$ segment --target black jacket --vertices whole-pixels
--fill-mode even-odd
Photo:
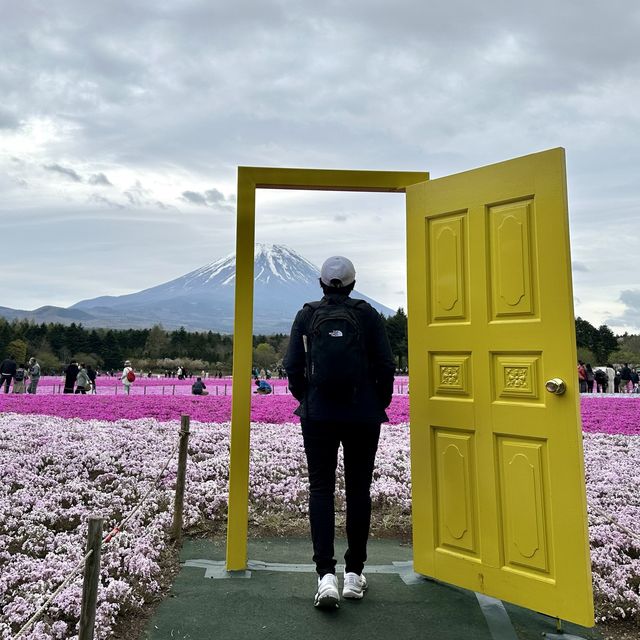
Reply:
[[[65,370],[65,387],[73,387],[75,383],[80,369],[77,365],[72,363],[67,366]]]
[[[385,410],[391,402],[395,368],[395,363],[384,324],[378,312],[366,302],[353,307],[360,320],[367,354],[369,379],[366,384],[359,386],[352,401],[346,404],[338,402],[323,394],[321,390],[307,384],[306,367],[306,357],[302,335],[308,335],[310,323],[314,312],[310,307],[304,307],[298,313],[293,323],[288,350],[283,363],[287,373],[289,388],[292,394],[301,404],[295,413],[304,419],[347,422],[382,422],[388,420]],[[328,294],[323,297],[322,301],[327,304],[342,304],[348,296],[337,294]]]
[[[0,374],[7,376],[15,377],[16,372],[17,368],[17,364],[16,361],[9,358],[3,360],[0,366]]]

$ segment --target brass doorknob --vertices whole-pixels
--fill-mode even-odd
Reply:
[[[562,379],[558,378],[554,378],[545,382],[545,387],[548,392],[554,394],[558,395],[562,395],[566,390],[566,384]]]

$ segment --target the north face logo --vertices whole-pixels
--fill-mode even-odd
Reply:
[[[328,335],[332,337],[343,337],[343,335],[342,331],[338,330],[331,330]]]

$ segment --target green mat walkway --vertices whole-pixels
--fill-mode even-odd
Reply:
[[[442,640],[539,640],[544,633],[556,634],[555,620],[518,607],[478,596],[474,593],[418,577],[411,570],[411,547],[387,540],[370,540],[367,576],[371,587],[362,601],[341,601],[341,608],[331,611],[313,608],[315,577],[310,561],[310,543],[308,539],[256,539],[249,541],[250,576],[240,575],[229,577],[224,570],[224,540],[186,540],[181,553],[182,567],[168,598],[161,603],[142,637],[149,639],[231,640],[300,638],[306,640],[336,640],[362,638],[369,640],[409,640],[427,638]],[[602,638],[598,632],[565,623],[565,640],[575,636],[590,640]],[[340,556],[346,547],[344,541],[336,541],[336,551]]]

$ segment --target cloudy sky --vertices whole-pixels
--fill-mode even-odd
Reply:
[[[320,3],[288,0],[152,0],[93,2],[82,0],[0,0],[0,239],[2,243],[0,306],[30,309],[46,304],[67,306],[83,298],[136,291],[173,278],[234,251],[236,166],[240,165],[429,171],[434,178],[552,147],[566,147],[576,313],[596,325],[606,322],[617,331],[640,332],[640,6],[635,0],[514,2],[510,0],[427,2],[423,0],[324,0]],[[319,265],[329,252],[353,256],[360,290],[392,307],[405,306],[404,196],[289,192],[259,192],[257,241],[284,243]]]

